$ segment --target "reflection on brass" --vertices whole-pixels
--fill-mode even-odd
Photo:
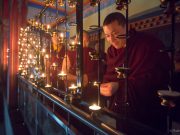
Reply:
[[[91,57],[91,60],[99,60],[99,54],[95,51],[91,52],[89,52],[89,56]]]
[[[175,91],[169,90],[158,90],[158,94],[161,99],[162,99],[161,105],[164,106],[168,106],[166,107],[172,108],[176,106],[175,102],[180,98],[180,93]]]
[[[60,6],[64,6],[64,0],[58,0],[58,5]]]
[[[77,1],[75,0],[68,0],[68,4],[70,8],[72,8],[76,7]]]
[[[128,5],[131,1],[132,0],[116,0],[116,5],[117,5],[116,9],[119,10],[126,10]]]
[[[69,49],[73,51],[76,49],[76,45],[69,44]]]
[[[65,74],[62,70],[62,72],[58,74],[58,78],[62,80],[65,80],[67,76],[67,74]]]
[[[68,89],[68,93],[73,94],[73,95],[77,94],[77,85],[76,87],[73,83]]]
[[[90,0],[90,6],[97,6],[100,1],[101,0]]]
[[[115,67],[115,69],[118,75],[117,74],[117,78],[122,79],[128,78],[127,77],[128,73],[129,75],[130,69],[131,68],[121,67]]]

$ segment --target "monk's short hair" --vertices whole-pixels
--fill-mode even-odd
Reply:
[[[124,26],[125,26],[126,22],[126,20],[125,16],[121,13],[117,12],[112,12],[114,13],[110,13],[109,16],[108,14],[104,20],[103,25],[103,26],[108,25],[113,22],[116,21],[117,21],[119,25]]]

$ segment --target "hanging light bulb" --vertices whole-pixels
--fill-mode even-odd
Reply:
[[[127,9],[127,5],[132,1],[130,0],[116,0],[116,5],[117,5],[116,9],[119,10],[123,10]]]
[[[162,8],[166,8],[168,4],[169,1],[167,0],[160,0],[161,4],[160,7]]]
[[[68,4],[70,8],[74,8],[76,6],[77,2],[76,0],[68,0]]]
[[[60,6],[64,6],[64,0],[58,0],[58,5]]]
[[[45,5],[48,6],[54,6],[55,0],[44,0]]]
[[[90,6],[97,6],[98,4],[101,0],[90,0]]]
[[[50,0],[50,6],[54,6],[55,4],[55,0]]]

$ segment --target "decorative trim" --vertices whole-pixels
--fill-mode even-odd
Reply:
[[[160,27],[170,25],[171,23],[171,16],[166,14],[161,14],[159,15],[158,15],[150,17],[144,19],[140,19],[140,20],[129,23],[129,27],[135,29],[137,31],[142,31],[146,30]],[[98,39],[98,31],[92,31],[94,32],[89,32],[90,36],[90,41],[97,41]],[[177,22],[175,23],[180,23],[180,15],[177,15],[175,21]],[[101,32],[101,38],[104,38],[104,35],[102,29]]]
[[[142,31],[145,30],[155,28],[164,26],[172,24],[171,23],[171,16],[166,14],[162,14],[160,15],[151,17],[136,21],[129,24],[129,27],[134,29],[138,31]],[[176,23],[180,23],[180,16],[176,16]]]

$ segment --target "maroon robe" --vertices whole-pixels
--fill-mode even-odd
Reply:
[[[153,120],[150,122],[149,120],[153,119],[158,121],[160,118],[161,113],[160,108],[161,108],[160,104],[160,100],[157,94],[157,90],[166,88],[168,84],[169,80],[169,72],[170,64],[168,54],[164,52],[160,52],[164,47],[161,41],[150,35],[143,33],[133,33],[128,40],[128,46],[127,44],[128,52],[128,66],[130,70],[128,77],[128,90],[127,94],[128,98],[129,106],[128,110],[129,116],[146,124],[152,125],[155,127]],[[116,50],[113,46],[109,46],[107,54],[107,67],[106,72],[104,76],[104,82],[119,82],[119,88],[115,94],[110,98],[110,109],[115,112],[124,114],[124,108],[125,102],[124,104],[125,98],[125,80],[118,79],[115,71],[115,67],[120,67],[124,65],[125,59],[125,48],[117,49]],[[157,118],[153,116],[157,116]]]
[[[83,50],[83,74],[87,74],[88,78],[88,82],[90,82],[97,81],[98,77],[98,61],[94,60],[91,60],[91,56],[90,58],[89,53],[90,52],[96,51],[93,49],[88,47],[84,47]],[[97,100],[98,91],[97,87],[93,86],[92,83],[88,83],[84,88],[83,86],[83,91],[81,96],[82,100],[88,102],[89,104],[96,103],[98,99]],[[69,72],[74,75],[76,75],[76,51],[70,51],[69,50],[68,55],[70,62],[70,66],[71,64]]]
[[[98,76],[97,71],[98,61],[92,60],[91,59],[90,55],[89,57],[89,52],[93,52],[95,50],[93,49],[88,47],[84,47],[83,50],[83,74],[87,74],[88,78],[88,81],[93,81],[97,80],[97,74]],[[67,55],[68,55],[70,62],[70,67],[69,71],[72,75],[76,75],[76,51],[68,51]]]
[[[58,73],[61,72],[63,59],[65,54],[65,47],[63,46],[59,52],[53,51],[52,49],[51,58],[51,72],[50,70],[51,74],[50,77],[52,84],[53,87],[57,87],[57,79],[59,84],[58,88],[63,89],[64,87],[63,81],[59,80],[61,79],[58,80]],[[54,63],[56,63],[57,67],[53,68],[52,65]]]

